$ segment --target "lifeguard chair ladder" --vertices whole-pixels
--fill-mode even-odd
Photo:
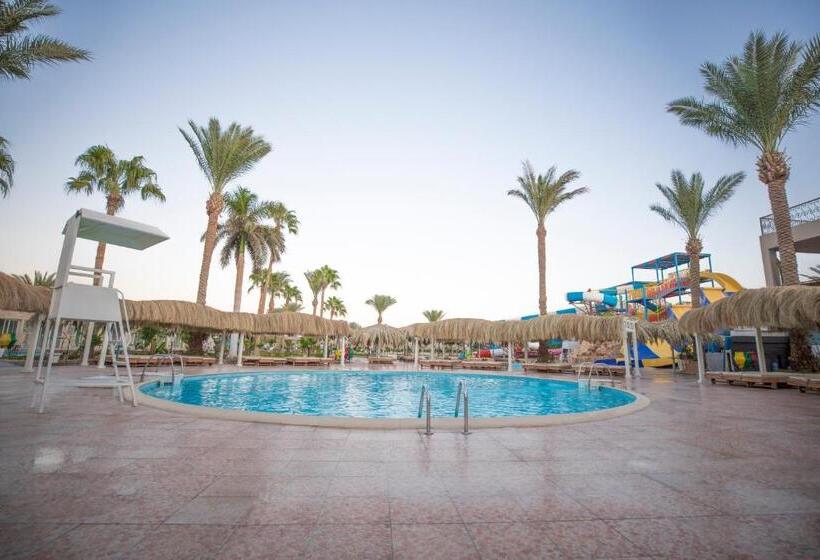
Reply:
[[[117,390],[119,398],[123,402],[123,387],[130,388],[133,405],[137,405],[137,397],[133,382],[127,348],[130,338],[127,315],[122,293],[114,287],[115,272],[108,270],[91,268],[72,264],[76,240],[80,238],[139,250],[143,250],[168,239],[167,235],[153,226],[81,208],[67,221],[63,231],[64,240],[40,351],[40,357],[34,381],[35,387],[32,404],[42,414],[45,405],[51,372],[62,321],[103,322],[113,360],[114,375],[85,378],[65,385],[88,387],[111,387]],[[122,349],[127,379],[120,378],[115,349],[119,344]],[[81,278],[92,279],[93,285],[76,281]],[[45,353],[49,355],[43,371]]]

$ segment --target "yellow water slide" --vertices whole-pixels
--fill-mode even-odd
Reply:
[[[736,293],[744,288],[733,278],[726,274],[705,271],[700,274],[701,280],[704,281],[712,280],[717,283],[719,287],[702,286],[701,290],[705,298],[709,304],[713,303],[725,297],[730,294]],[[644,360],[645,365],[652,367],[662,367],[671,365],[672,361],[672,350],[671,346],[664,342],[652,343],[647,346],[659,357],[656,359],[650,359]],[[675,318],[679,319],[692,308],[690,303],[670,304],[670,311]]]

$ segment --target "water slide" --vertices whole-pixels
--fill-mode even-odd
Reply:
[[[568,292],[566,298],[569,303],[578,303],[585,302],[589,303],[602,304],[608,307],[615,307],[618,305],[618,301],[617,297],[614,293],[610,293],[611,290],[605,290],[601,291],[597,290],[589,290],[591,291],[579,292]]]

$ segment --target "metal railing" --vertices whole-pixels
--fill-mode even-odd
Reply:
[[[463,414],[464,422],[463,435],[470,435],[469,424],[469,399],[466,382],[464,381],[459,381],[457,391],[455,410],[454,416],[458,418],[460,406],[463,400]]]
[[[425,435],[432,435],[433,433],[431,427],[431,399],[429,390],[426,385],[422,385],[418,411],[418,418],[421,418],[425,408],[426,408],[426,428]]]
[[[789,207],[789,212],[792,227],[805,223],[820,220],[820,197]],[[760,218],[760,226],[762,235],[773,233],[776,231],[773,214],[769,214]]]
[[[175,354],[164,354],[158,353],[150,356],[146,361],[143,366],[142,372],[139,381],[142,382],[147,374],[147,369],[153,362],[155,366],[154,375],[159,376],[160,374],[159,369],[164,363],[168,363],[170,367],[171,381],[172,387],[175,383],[176,377],[175,361],[179,361],[180,371],[184,371],[184,365],[182,356]]]

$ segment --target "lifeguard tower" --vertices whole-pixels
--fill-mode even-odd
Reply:
[[[137,405],[137,395],[134,387],[127,349],[130,333],[123,295],[114,285],[115,273],[110,270],[98,269],[72,264],[76,239],[85,239],[128,248],[143,250],[168,239],[167,235],[156,227],[86,209],[80,209],[67,221],[63,231],[64,239],[40,352],[39,362],[34,381],[35,385],[32,407],[36,406],[41,414],[44,410],[55,353],[63,321],[97,322],[103,324],[114,367],[113,376],[98,376],[82,379],[65,385],[88,387],[111,387],[117,390],[120,401],[123,402],[123,387],[130,388],[133,405]],[[127,378],[121,378],[117,363],[117,347],[121,347]],[[44,356],[48,354],[44,372]]]

